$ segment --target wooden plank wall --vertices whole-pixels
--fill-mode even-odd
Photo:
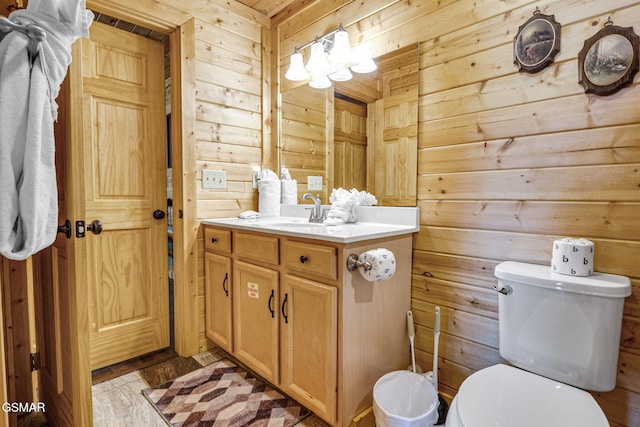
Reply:
[[[262,70],[263,64],[262,27],[248,20],[232,27],[195,20],[195,154],[197,218],[206,218],[235,216],[244,210],[257,209],[257,193],[252,187],[252,172],[260,167],[263,160],[263,83]],[[205,336],[204,301],[204,279],[203,244],[198,244],[198,281],[197,300],[199,348],[202,351],[211,346]],[[203,189],[201,177],[203,169],[224,170],[227,175],[227,189]]]
[[[617,390],[595,395],[613,425],[640,425],[640,343],[635,337],[639,329],[640,193],[639,84],[608,97],[587,96],[578,83],[577,56],[585,40],[600,29],[610,14],[616,26],[633,26],[640,33],[640,2],[619,2],[615,5],[592,1],[579,6],[558,1],[524,3],[515,9],[488,14],[492,7],[486,4],[484,18],[457,30],[426,39],[421,54],[421,83],[418,196],[421,213],[421,231],[415,240],[413,294],[419,325],[418,349],[427,354],[432,347],[430,328],[433,303],[443,306],[442,365],[441,381],[447,392],[454,393],[463,379],[473,371],[500,361],[497,349],[497,297],[492,291],[494,265],[506,259],[549,265],[553,239],[566,236],[581,236],[595,241],[595,270],[632,277],[634,293],[625,306]],[[534,75],[518,73],[511,62],[514,32],[495,32],[495,28],[516,28],[530,16],[535,5],[562,24],[561,50],[553,65]],[[431,358],[423,353],[418,359],[426,362]]]
[[[252,186],[252,173],[254,168],[259,168],[262,162],[262,65],[261,30],[260,26],[248,23],[241,33],[198,20],[196,24],[196,66],[196,146],[198,171],[205,169],[225,170],[227,174],[227,190],[202,189],[201,172],[197,175],[198,218],[229,216],[236,215],[243,210],[254,208],[256,193]]]
[[[332,176],[327,173],[328,151],[333,139],[333,133],[326,132],[327,124],[331,123],[328,111],[332,111],[333,95],[330,89],[320,90],[304,85],[282,94],[282,110],[280,146],[280,164],[289,170],[293,179],[298,181],[298,195],[302,196],[307,190],[308,176],[321,176],[323,180],[323,191],[312,191],[313,195],[320,194],[323,203],[328,203],[328,195],[327,188],[333,188]]]
[[[421,41],[418,170],[418,204],[421,209],[421,228],[413,243],[412,308],[415,314],[417,358],[423,368],[431,368],[433,341],[433,309],[437,303],[442,309],[439,368],[441,391],[454,396],[462,381],[476,370],[502,361],[498,352],[497,297],[491,288],[494,283],[493,268],[504,259],[549,265],[552,240],[563,236],[581,236],[595,241],[596,270],[632,277],[633,295],[625,301],[617,387],[614,391],[595,395],[613,426],[640,426],[640,266],[640,102],[640,78],[637,74],[631,86],[607,97],[587,95],[578,83],[577,57],[584,41],[600,30],[610,15],[616,26],[632,26],[640,34],[640,2],[628,0],[564,2],[559,0],[499,2],[495,1],[451,0],[422,2],[371,0],[360,2],[343,2],[338,6],[325,2],[274,16],[271,28],[278,29],[280,67],[285,69],[294,46],[342,21],[354,41],[370,39],[375,56]],[[535,74],[519,73],[512,62],[513,36],[538,6],[544,14],[553,14],[562,27],[561,50],[552,65]]]

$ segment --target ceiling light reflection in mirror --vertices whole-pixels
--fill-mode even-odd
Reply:
[[[376,70],[377,66],[371,55],[368,44],[361,44],[352,49],[350,45],[348,33],[343,28],[341,23],[338,29],[321,37],[316,37],[314,41],[307,43],[300,47],[296,47],[290,59],[290,64],[285,76],[290,81],[302,81],[310,79],[309,84],[312,88],[325,89],[332,85],[331,81],[348,81],[353,77],[352,72],[361,73],[369,73]],[[310,55],[306,65],[301,51],[310,46]]]

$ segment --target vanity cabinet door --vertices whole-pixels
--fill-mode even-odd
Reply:
[[[334,424],[336,416],[337,380],[338,288],[290,275],[285,275],[282,284],[280,311],[281,339],[281,364],[282,372],[280,385],[284,391],[330,424]]]
[[[263,378],[274,384],[278,384],[278,332],[279,310],[279,275],[277,271],[239,261],[234,262],[233,301],[234,329],[234,355]]]
[[[207,252],[205,254],[205,309],[206,335],[217,344],[225,350],[229,352],[233,352],[232,343],[232,269],[231,271],[232,261],[230,258]]]

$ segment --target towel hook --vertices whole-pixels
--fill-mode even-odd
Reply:
[[[15,23],[12,21],[4,17],[0,17],[0,31],[4,32],[17,31],[26,35],[29,41],[28,46],[29,54],[31,59],[35,58],[38,52],[39,43],[44,41],[46,38],[46,32],[38,26],[32,23],[24,25]]]

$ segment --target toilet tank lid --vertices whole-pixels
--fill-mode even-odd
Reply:
[[[624,276],[595,272],[590,276],[570,276],[553,272],[549,266],[510,261],[505,261],[496,266],[494,274],[499,279],[569,292],[612,298],[625,297],[631,295],[630,279]]]

